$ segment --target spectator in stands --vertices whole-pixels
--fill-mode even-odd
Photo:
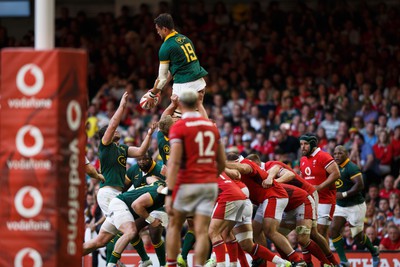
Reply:
[[[250,134],[246,134],[242,136],[243,148],[242,152],[240,154],[244,157],[246,157],[251,154],[257,154],[257,151],[253,148],[252,148],[251,144],[253,140],[252,136]]]
[[[398,126],[400,126],[400,125],[399,106],[397,104],[393,104],[390,109],[390,116],[387,123],[388,128],[392,131]]]
[[[351,127],[353,128],[353,127],[359,132],[363,131],[364,127],[364,121],[362,117],[357,115],[353,118]]]
[[[389,200],[385,198],[381,198],[379,201],[379,205],[378,207],[380,212],[384,213],[387,220],[389,220],[393,215],[389,208]]]
[[[365,227],[372,226],[375,219],[376,213],[376,208],[374,204],[375,203],[369,202],[367,206],[366,213],[364,220],[364,226],[365,230],[367,228]]]
[[[391,169],[391,174],[396,177],[397,176],[399,175],[400,171],[400,126],[396,126],[398,127],[395,127],[393,134],[391,137],[391,141],[390,142],[392,146],[393,150],[393,159]]]
[[[384,212],[378,211],[374,222],[374,226],[377,232],[377,236],[381,239],[384,237],[385,233],[385,229],[387,221],[387,218]]]
[[[379,163],[378,165],[379,171],[379,175],[382,177],[387,174],[391,173],[391,166],[393,159],[393,148],[391,144],[390,145],[390,140],[387,132],[385,131],[381,131],[378,136],[378,141],[373,147],[374,154]]]
[[[366,195],[366,202],[367,202],[374,205],[376,207],[380,206],[379,205],[379,199],[380,201],[379,193],[379,188],[377,184],[371,184],[368,189],[368,191]]]
[[[377,124],[375,128],[375,135],[378,135],[381,130],[384,130],[388,132],[389,133],[391,132],[390,128],[387,125],[388,118],[387,118],[386,114],[380,113],[378,119]]]
[[[287,97],[283,98],[282,105],[280,113],[280,123],[291,123],[291,122],[296,115],[300,115],[300,113],[293,105],[293,98],[290,96],[285,96]]]
[[[365,231],[367,236],[370,240],[373,245],[375,246],[379,246],[380,242],[380,240],[377,236],[377,234],[375,228],[371,226],[367,227]]]
[[[399,229],[396,225],[392,225],[388,227],[388,236],[383,238],[380,243],[380,250],[400,250],[400,233]]]
[[[366,143],[370,145],[370,146],[374,146],[377,143],[378,139],[377,135],[375,133],[375,123],[371,121],[366,123],[365,132],[363,135]]]
[[[286,131],[281,129],[279,129],[275,132],[274,136],[276,140],[277,145],[281,150],[283,154],[286,154],[290,161],[292,161],[297,158],[297,154],[300,146],[298,139],[292,136],[288,136]]]
[[[358,132],[354,134],[353,141],[349,158],[359,166],[364,175],[365,185],[367,189],[371,183],[375,183],[376,184],[380,184],[380,178],[378,175],[378,170],[376,165],[374,156],[373,151],[371,146],[365,143],[363,135]]]
[[[357,111],[356,114],[358,116],[362,117],[364,122],[376,122],[378,118],[378,113],[377,111],[372,109],[372,103],[370,99],[369,98],[365,98],[367,99],[364,99],[363,104],[361,110]]]
[[[339,121],[337,121],[334,117],[334,112],[332,108],[329,108],[325,110],[325,119],[320,123],[319,127],[323,128],[325,130],[326,136],[328,139],[333,138],[335,137],[337,132],[339,129]]]
[[[391,220],[398,228],[400,225],[400,204],[398,201],[397,203],[394,207],[393,212],[393,218],[392,216]]]
[[[396,191],[398,192],[393,192],[390,194],[389,201],[389,207],[390,211],[394,212],[394,210],[396,206],[396,205],[400,204],[400,191]]]
[[[394,188],[394,177],[391,175],[386,175],[383,181],[383,187],[379,192],[379,196],[380,198],[384,198],[389,200],[391,194],[394,193],[400,194],[400,190]]]

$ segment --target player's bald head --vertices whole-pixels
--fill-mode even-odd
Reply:
[[[179,97],[179,102],[184,106],[190,109],[196,108],[198,99],[198,93],[192,90],[187,90],[183,92],[182,93]]]

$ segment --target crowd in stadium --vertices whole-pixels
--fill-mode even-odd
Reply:
[[[151,110],[143,110],[139,105],[140,98],[152,87],[158,71],[158,50],[162,42],[154,28],[154,19],[159,13],[169,12],[173,15],[178,32],[188,35],[195,46],[198,59],[209,74],[205,77],[207,84],[204,103],[208,115],[217,125],[227,152],[236,152],[245,157],[251,154],[258,154],[263,162],[274,160],[284,162],[299,172],[300,149],[299,137],[308,132],[317,134],[320,149],[333,155],[336,145],[343,145],[348,151],[350,160],[360,167],[363,175],[367,208],[364,231],[375,246],[392,231],[398,232],[390,235],[399,246],[395,249],[400,250],[400,87],[400,6],[382,3],[369,5],[365,1],[358,6],[352,6],[343,1],[320,1],[314,10],[301,1],[291,11],[283,11],[278,1],[271,1],[265,9],[258,1],[230,5],[220,2],[211,7],[198,0],[195,5],[181,0],[179,6],[170,6],[166,1],[152,7],[142,3],[135,13],[127,7],[122,8],[119,17],[109,13],[99,13],[96,18],[89,18],[83,11],[71,18],[67,8],[62,8],[56,23],[56,46],[86,49],[89,57],[88,84],[90,103],[88,108],[87,131],[88,136],[87,157],[95,167],[99,168],[97,131],[109,123],[124,92],[128,92],[128,102],[119,127],[123,144],[140,146],[151,123],[159,121],[161,114],[170,102],[172,87],[167,84],[162,92],[161,103]],[[100,228],[96,223],[102,216],[95,197],[97,181],[88,179],[87,210],[88,218],[96,217],[87,227]],[[22,40],[16,40],[10,32],[0,26],[0,46],[33,46],[33,33],[27,33]],[[344,232],[346,250],[366,249],[355,244],[347,226]],[[160,161],[155,131],[150,148],[153,159]],[[299,249],[295,239],[288,235],[293,247]],[[137,161],[133,158],[128,158],[127,168]]]

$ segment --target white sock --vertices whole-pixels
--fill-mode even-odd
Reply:
[[[278,256],[275,255],[273,259],[272,260],[273,263],[278,264],[284,264],[286,261]]]

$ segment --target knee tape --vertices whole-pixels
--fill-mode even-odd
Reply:
[[[311,229],[310,229],[305,226],[297,226],[295,230],[296,230],[296,233],[300,235],[301,234],[310,235],[311,231]]]
[[[244,240],[249,239],[253,239],[253,232],[251,231],[246,231],[248,232],[239,233],[238,232],[235,236],[238,242],[242,242]]]

